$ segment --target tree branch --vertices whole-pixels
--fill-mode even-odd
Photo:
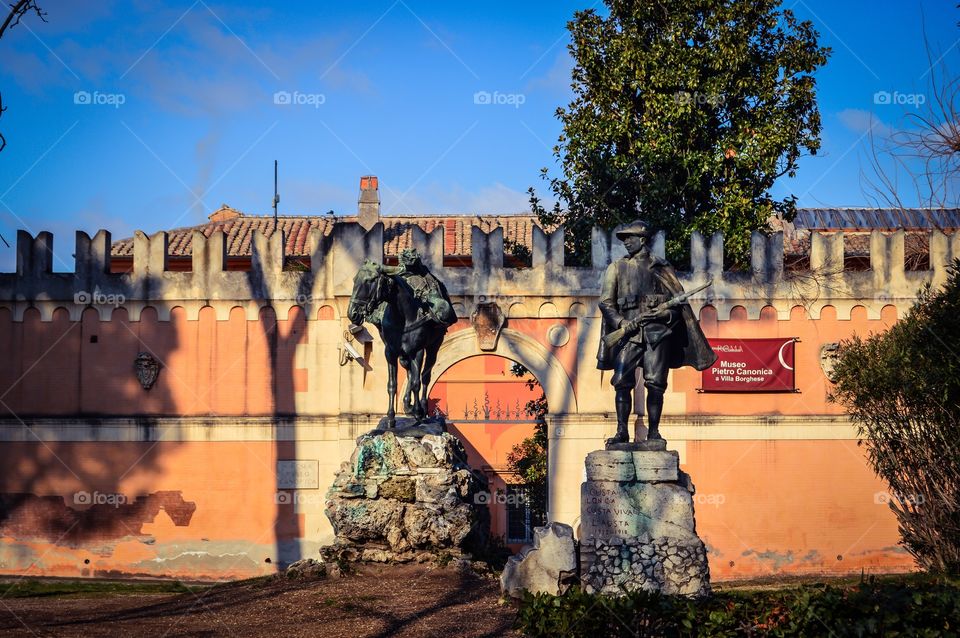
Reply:
[[[0,37],[1,39],[7,29],[17,26],[24,15],[32,10],[42,22],[46,22],[46,12],[39,7],[36,0],[17,0],[17,2],[9,5],[10,11],[0,28]]]
[[[32,10],[42,22],[46,22],[46,14],[38,5],[36,0],[18,0],[9,6],[10,10],[6,18],[0,27],[0,39],[4,35],[7,30],[17,26],[24,15]],[[1,153],[7,144],[6,139],[0,131],[0,151]],[[2,96],[0,96],[0,118],[6,109],[2,104]]]

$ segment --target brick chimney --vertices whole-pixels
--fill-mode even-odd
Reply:
[[[369,175],[361,177],[360,182],[360,192],[358,202],[358,222],[364,229],[369,230],[380,220],[380,203],[378,185],[378,177]]]

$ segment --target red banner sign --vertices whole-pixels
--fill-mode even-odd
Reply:
[[[708,340],[718,358],[711,367],[702,371],[702,390],[713,392],[791,392],[795,390],[794,362],[795,354],[795,338],[754,339],[717,339]]]

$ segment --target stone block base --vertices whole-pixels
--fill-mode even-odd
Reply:
[[[585,463],[587,481],[677,481],[679,474],[679,454],[675,451],[640,451],[601,450],[589,453]]]
[[[581,581],[587,593],[620,594],[636,590],[656,591],[666,594],[698,597],[709,594],[709,571],[705,547],[696,532],[693,498],[695,489],[689,476],[680,471],[676,452],[663,450],[638,451],[620,450],[601,450],[589,453],[585,461],[587,479],[581,486]]]
[[[701,597],[710,594],[709,573],[705,547],[698,538],[684,540],[669,538],[652,539],[645,537],[598,539],[581,544],[582,585],[587,593],[616,594],[640,590],[675,595]]]

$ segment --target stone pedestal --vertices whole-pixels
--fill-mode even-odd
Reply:
[[[689,476],[679,470],[679,460],[677,451],[624,449],[594,451],[586,457],[587,480],[581,485],[581,579],[586,592],[614,594],[641,589],[675,595],[702,596],[709,594],[709,569],[704,545],[696,533],[693,501],[694,487]]]
[[[336,537],[335,543],[320,550],[325,559],[394,562],[427,559],[440,552],[457,555],[482,548],[486,544],[489,533],[489,513],[485,498],[477,497],[488,490],[486,479],[468,466],[462,442],[439,425],[431,423],[395,430],[376,430],[360,437],[349,462],[343,464],[328,493],[325,512],[334,529]]]

